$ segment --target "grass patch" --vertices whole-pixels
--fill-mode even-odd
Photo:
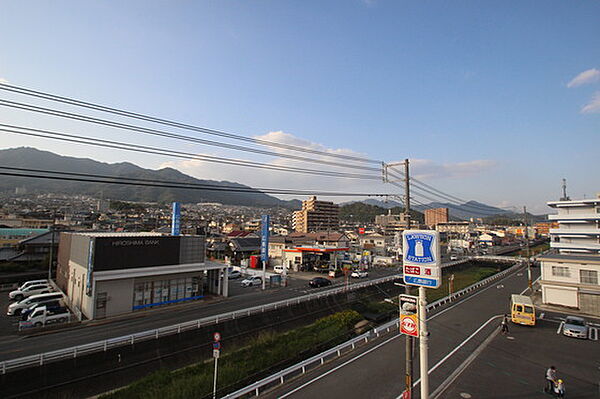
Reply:
[[[471,265],[470,267],[444,271],[442,277],[442,285],[437,289],[427,289],[427,302],[431,303],[439,299],[449,295],[449,277],[454,273],[454,293],[475,283],[491,276],[500,271],[500,267],[484,266],[479,266]]]
[[[223,353],[219,360],[218,377],[219,397],[223,395],[271,373],[275,368],[279,369],[295,363],[345,341],[353,335],[353,327],[362,317],[355,311],[349,310],[319,319],[315,323],[284,333],[265,332],[260,334],[250,345]],[[140,398],[149,399],[176,399],[212,397],[214,364],[212,360],[171,372],[167,370],[160,370],[151,374],[121,390],[101,396],[102,399]]]

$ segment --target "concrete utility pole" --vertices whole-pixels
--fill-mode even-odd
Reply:
[[[411,398],[412,396],[413,364],[412,366],[413,338],[406,334],[405,341],[405,351],[406,355],[405,374],[405,390],[409,393],[408,397]],[[410,188],[409,165],[409,159],[405,159],[404,165],[405,167],[405,221],[407,224],[407,230],[410,230]],[[406,285],[405,289],[405,293],[409,295],[411,294],[410,286]],[[407,249],[404,247],[403,251]]]
[[[532,278],[530,260],[530,252],[529,241],[528,230],[527,215],[526,206],[523,207],[524,215],[524,220],[525,228],[524,233],[526,244],[527,269],[528,277],[528,286],[531,294],[532,286]]]
[[[419,311],[420,337],[419,341],[420,351],[420,375],[421,379],[420,384],[420,398],[426,399],[429,398],[428,361],[428,336],[426,320],[427,316],[426,311],[427,302],[426,297],[426,291],[425,287],[419,286]]]

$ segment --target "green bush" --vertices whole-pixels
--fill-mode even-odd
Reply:
[[[228,391],[234,390],[236,386],[251,378],[258,379],[266,373],[273,369],[315,354],[346,340],[352,335],[353,327],[362,317],[357,312],[349,310],[319,319],[313,324],[284,333],[263,332],[249,345],[223,354],[219,360],[218,375],[218,387],[229,387]],[[101,396],[104,399],[139,398],[173,399],[178,398],[201,398],[212,394],[214,366],[212,360],[172,372],[160,370],[140,380],[121,390]]]

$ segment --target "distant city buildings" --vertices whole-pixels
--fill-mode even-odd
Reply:
[[[434,227],[440,223],[447,223],[449,220],[449,208],[435,208],[433,209],[426,209],[424,212],[425,224],[430,227]]]
[[[547,205],[557,210],[557,215],[549,215],[549,221],[558,222],[558,228],[551,228],[549,232],[551,239],[551,247],[556,251],[540,257],[542,271],[540,283],[543,303],[565,306],[575,308],[585,313],[600,315],[600,287],[599,283],[600,265],[600,193],[596,199],[550,201]]]
[[[313,196],[302,202],[302,209],[293,213],[292,220],[292,228],[297,232],[305,233],[330,230],[335,231],[339,228],[339,206],[330,201],[318,201],[316,196]]]

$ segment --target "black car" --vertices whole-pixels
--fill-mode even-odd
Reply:
[[[332,285],[332,283],[329,279],[321,277],[313,277],[309,282],[309,286],[315,288],[327,286]]]

